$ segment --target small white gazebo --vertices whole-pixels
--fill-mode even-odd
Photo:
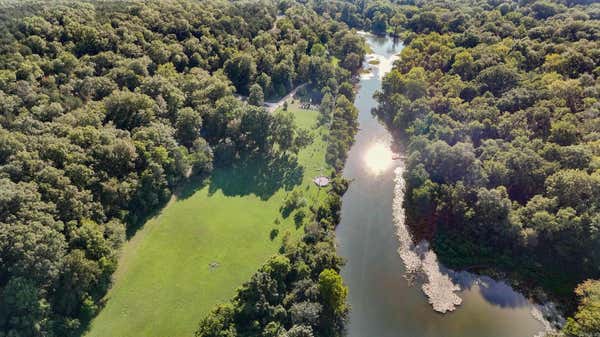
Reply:
[[[320,187],[324,187],[328,185],[330,181],[330,179],[324,176],[319,176],[315,178],[314,178],[313,182],[318,186]]]

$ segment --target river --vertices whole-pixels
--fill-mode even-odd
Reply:
[[[348,300],[351,307],[347,329],[349,337],[520,337],[533,336],[546,328],[542,320],[536,319],[537,306],[505,283],[465,272],[450,271],[438,265],[433,252],[427,252],[427,247],[414,247],[411,241],[402,235],[405,230],[401,205],[402,195],[402,159],[393,160],[391,151],[392,137],[370,112],[377,102],[371,97],[380,86],[382,74],[390,70],[393,61],[402,48],[402,44],[387,37],[376,37],[364,34],[373,52],[366,60],[378,59],[379,65],[365,64],[372,72],[362,75],[355,103],[359,111],[360,128],[348,156],[343,175],[352,181],[343,198],[340,223],[337,229],[337,242],[339,253],[347,260],[342,275],[349,289]],[[422,287],[428,276],[433,281],[428,283],[432,301],[436,302],[436,294],[451,300],[436,308],[443,311],[459,303],[453,311],[444,314],[434,311],[435,303],[430,303]],[[416,258],[420,276],[412,281],[406,266],[412,268],[410,260],[411,253]],[[423,266],[425,259],[429,264],[427,268]]]

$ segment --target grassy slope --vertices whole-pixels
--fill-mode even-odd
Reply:
[[[216,170],[213,176],[206,186],[193,190],[186,196],[170,202],[158,216],[148,221],[142,229],[124,246],[112,289],[108,292],[106,306],[93,322],[87,337],[116,336],[172,337],[191,336],[201,318],[216,304],[230,299],[234,294],[234,290],[250,277],[264,261],[280,247],[283,233],[290,230],[292,238],[301,236],[302,229],[297,229],[293,223],[293,214],[278,225],[273,222],[280,217],[279,206],[293,183],[300,183],[295,188],[308,189],[309,200],[318,196],[318,190],[311,181],[319,172],[319,168],[324,166],[325,145],[320,135],[327,131],[323,127],[314,132],[315,142],[299,154],[299,161],[304,172],[296,179],[290,178],[283,184],[272,185],[269,181],[272,170],[261,161],[246,162],[243,167]],[[298,109],[296,104],[291,104],[289,109],[295,113],[297,125],[313,131],[319,112]],[[270,234],[273,228],[279,228],[279,236],[271,241]],[[208,266],[214,262],[220,264],[215,269]],[[279,172],[288,174],[283,167]]]

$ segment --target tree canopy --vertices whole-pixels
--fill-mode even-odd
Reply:
[[[599,215],[599,106],[600,23],[597,4],[585,1],[533,1],[529,2],[457,1],[424,1],[414,5],[400,4],[392,5],[392,10],[404,16],[395,32],[405,40],[406,46],[376,96],[379,103],[376,113],[407,146],[405,203],[408,223],[429,239],[443,262],[454,267],[482,265],[507,273],[568,303],[575,285],[589,278],[600,279],[600,237],[597,230]],[[568,324],[567,335],[580,336],[587,328],[596,329],[594,319],[589,319],[590,300],[583,300],[580,313]],[[579,297],[593,297],[591,280],[578,288]]]
[[[295,153],[311,140],[306,131],[296,129],[293,115],[268,113],[262,106],[264,99],[283,96],[295,86],[306,83],[314,93],[331,92],[357,72],[364,55],[364,45],[346,25],[316,14],[310,7],[291,3],[285,5],[267,1],[249,2],[206,1],[86,2],[57,2],[27,1],[2,7],[0,15],[0,262],[0,336],[76,336],[85,330],[87,322],[96,314],[117,264],[117,251],[127,236],[168,201],[178,185],[191,176],[207,177],[215,165],[225,165],[244,155],[260,153],[270,157],[282,152]],[[250,94],[248,105],[238,98]],[[338,66],[332,58],[346,60]]]

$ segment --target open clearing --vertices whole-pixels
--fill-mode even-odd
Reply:
[[[289,110],[295,113],[297,126],[313,131],[314,142],[299,153],[297,166],[283,160],[267,162],[260,159],[245,160],[230,168],[216,170],[203,187],[187,186],[187,193],[172,201],[155,217],[149,220],[122,249],[119,267],[114,276],[114,283],[106,298],[106,306],[92,323],[87,337],[117,336],[122,337],[191,337],[201,318],[217,304],[229,300],[234,294],[235,289],[248,279],[267,258],[278,250],[285,232],[289,230],[291,239],[299,237],[304,230],[294,225],[293,214],[284,220],[278,210],[286,195],[294,189],[302,189],[310,206],[315,198],[326,195],[311,182],[319,173],[328,174],[324,158],[326,145],[321,136],[328,131],[323,127],[315,130],[318,111],[300,110],[296,104],[290,104]],[[278,236],[271,239],[273,228],[280,230]],[[280,218],[280,225],[274,222]]]

